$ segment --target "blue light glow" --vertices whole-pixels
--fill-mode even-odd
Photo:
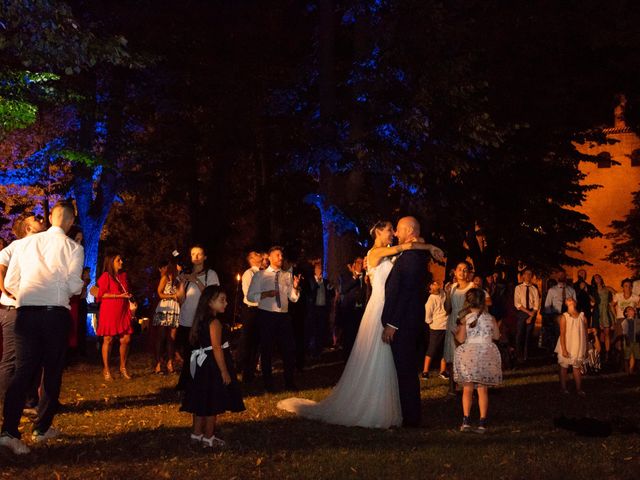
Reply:
[[[401,148],[402,150],[407,151],[409,147],[409,144],[401,138],[395,126],[390,123],[385,123],[378,126],[375,130],[376,134],[381,138],[390,143],[395,147]]]
[[[323,268],[326,273],[328,266],[329,238],[332,227],[336,234],[341,236],[351,231],[358,235],[360,234],[358,226],[337,207],[334,205],[327,205],[326,198],[320,194],[309,194],[304,197],[304,203],[313,205],[317,207],[320,213],[323,232]]]
[[[395,188],[403,190],[411,195],[415,195],[419,193],[420,189],[418,186],[419,185],[408,183],[400,179],[396,176],[391,176],[391,183],[390,188]]]

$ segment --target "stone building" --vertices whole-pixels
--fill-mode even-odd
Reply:
[[[583,179],[582,184],[597,184],[603,187],[588,192],[586,199],[577,210],[589,216],[590,220],[603,235],[611,232],[610,223],[614,220],[623,219],[632,207],[632,193],[640,189],[640,139],[626,124],[624,118],[624,98],[614,112],[614,127],[603,130],[609,139],[618,140],[613,144],[591,144],[577,145],[578,150],[582,153],[599,156],[597,163],[581,162],[580,169],[587,176]],[[612,249],[612,242],[604,237],[584,240],[578,245],[583,253],[574,255],[584,259],[594,266],[584,266],[590,280],[593,273],[600,273],[607,284],[619,290],[622,279],[632,276],[632,272],[624,265],[612,264],[605,259]],[[575,280],[578,268],[572,268],[567,271]]]

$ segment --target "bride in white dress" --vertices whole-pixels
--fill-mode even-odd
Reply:
[[[394,233],[391,222],[378,222],[372,229],[371,233],[375,240],[374,247],[367,253],[368,271],[372,287],[372,293],[365,309],[353,348],[340,379],[328,397],[319,402],[300,398],[289,398],[278,402],[277,407],[303,417],[323,421],[331,424],[377,428],[387,428],[402,425],[402,416],[399,397],[397,375],[390,345],[383,342],[381,338],[383,329],[381,318],[385,300],[385,282],[393,266],[390,257],[408,249],[433,249],[431,245],[419,242],[411,242],[391,247]]]

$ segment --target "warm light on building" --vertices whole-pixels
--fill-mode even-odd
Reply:
[[[624,122],[624,98],[616,109],[614,116],[614,127],[605,129],[604,132],[608,139],[617,140],[617,143],[600,145],[594,143],[575,146],[581,153],[598,156],[598,163],[581,162],[580,169],[586,176],[581,183],[601,185],[601,187],[587,193],[586,199],[577,210],[589,216],[590,220],[604,237],[583,240],[579,245],[583,253],[575,255],[593,264],[593,266],[585,266],[589,280],[594,273],[600,273],[609,285],[619,290],[622,279],[633,276],[633,272],[624,265],[614,264],[606,260],[606,256],[612,251],[612,241],[606,238],[606,234],[612,231],[610,225],[613,220],[622,220],[629,212],[632,206],[632,194],[640,188],[640,139]],[[578,267],[568,271],[575,278]]]

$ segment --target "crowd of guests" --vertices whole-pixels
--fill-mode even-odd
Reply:
[[[355,341],[370,290],[365,257],[355,255],[334,284],[327,279],[320,259],[295,265],[286,261],[282,247],[274,246],[267,252],[249,252],[246,269],[241,277],[242,301],[239,315],[223,315],[229,302],[216,272],[207,266],[207,252],[200,244],[190,248],[190,266],[178,265],[173,257],[160,262],[156,305],[151,322],[155,332],[153,372],[160,374],[180,373],[176,387],[184,392],[181,409],[194,415],[191,440],[208,448],[225,444],[216,434],[216,415],[226,411],[240,412],[245,409],[235,371],[236,364],[245,385],[253,382],[259,369],[265,392],[274,392],[273,356],[277,349],[283,361],[284,389],[296,391],[295,374],[327,350],[339,350],[347,360]],[[598,371],[603,365],[633,373],[640,354],[640,322],[636,313],[640,305],[640,281],[624,280],[618,292],[595,273],[590,283],[581,269],[575,282],[569,282],[563,269],[555,271],[544,286],[531,269],[524,267],[512,275],[504,269],[481,275],[470,262],[460,261],[445,280],[424,285],[430,294],[425,307],[424,337],[416,339],[423,379],[428,381],[431,369],[448,382],[452,394],[458,384],[462,386],[463,421],[461,431],[471,430],[469,419],[474,387],[478,392],[482,434],[488,407],[488,387],[500,384],[503,368],[514,368],[529,361],[533,350],[557,355],[562,393],[567,392],[568,371],[571,367],[578,395],[583,395],[581,375]],[[3,422],[0,444],[20,455],[29,451],[17,428],[24,408],[35,408],[34,442],[44,442],[60,434],[52,425],[57,406],[67,348],[83,354],[87,311],[87,291],[99,302],[97,334],[101,339],[102,376],[107,383],[114,379],[110,365],[112,346],[118,343],[120,378],[131,381],[132,376],[127,367],[133,320],[138,309],[120,253],[106,253],[100,277],[89,289],[89,270],[83,267],[82,237],[73,227],[74,211],[71,204],[59,203],[52,210],[49,229],[45,231],[43,220],[31,215],[22,216],[13,228],[17,239],[0,251],[0,322],[3,340],[0,367],[0,399],[3,403]],[[230,355],[231,327],[238,320],[242,327],[236,356]]]

